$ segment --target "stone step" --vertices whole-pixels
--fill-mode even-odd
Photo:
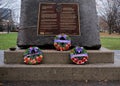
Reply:
[[[120,61],[113,64],[112,63],[106,64],[91,64],[81,65],[65,64],[45,64],[33,65],[17,64],[6,64],[0,65],[0,81],[19,81],[23,80],[30,81],[37,81],[35,80],[43,81],[41,80],[48,81],[54,81],[52,80],[61,81],[71,81],[78,80],[76,81],[87,80],[96,80],[94,81],[103,80],[120,80]]]
[[[69,57],[69,51],[64,51],[48,50],[42,50],[44,55],[44,60],[43,58],[42,64],[68,64],[72,63]],[[89,62],[90,64],[99,63],[113,63],[114,61],[114,52],[110,50],[104,49],[103,48],[99,50],[89,50],[87,51],[89,56]],[[23,63],[23,54],[25,50],[21,50],[11,51],[7,50],[4,52],[4,56],[5,60],[4,58],[4,63],[9,64],[19,64]]]
[[[119,80],[117,81],[105,81],[107,80],[101,81],[86,81],[88,80],[82,81],[59,81],[53,80],[55,81],[6,81],[0,84],[3,84],[0,86],[120,86],[120,81]]]

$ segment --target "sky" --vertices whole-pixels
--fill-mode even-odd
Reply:
[[[17,25],[20,21],[20,12],[21,0],[0,0],[0,8],[8,8],[12,10],[12,15],[14,22],[16,22]]]
[[[106,8],[108,8],[107,0],[96,0],[96,4],[97,10],[98,15],[101,15],[101,11],[104,12],[106,12]],[[101,3],[101,1],[102,1],[102,2]]]

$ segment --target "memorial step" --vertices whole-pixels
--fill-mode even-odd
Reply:
[[[108,64],[91,64],[81,65],[65,64],[45,64],[33,65],[17,64],[6,64],[0,65],[0,81],[19,81],[23,80],[30,81],[55,81],[53,80],[60,81],[71,81],[78,80],[76,81],[89,80],[96,80],[94,81],[103,80],[120,80],[120,65],[119,63],[115,64],[117,63],[112,64],[110,63]]]
[[[48,50],[42,50],[44,55],[44,59],[42,60],[42,64],[70,64],[72,63],[69,57],[69,53],[71,52],[67,51],[63,51],[49,50]],[[114,53],[113,51],[101,48],[100,50],[89,50],[87,51],[89,56],[89,62],[90,64],[99,63],[114,63]],[[6,50],[4,53],[4,63],[9,64],[22,64],[23,62],[23,54],[25,50],[18,50],[14,51]]]

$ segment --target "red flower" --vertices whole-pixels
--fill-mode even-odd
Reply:
[[[36,64],[36,60],[34,58],[32,61],[32,64]]]
[[[73,60],[75,63],[78,62],[78,58],[74,58],[74,60]]]
[[[71,58],[72,61],[74,61],[74,58]]]
[[[36,57],[37,62],[40,63],[42,59],[41,57]]]
[[[54,42],[54,46],[57,46],[59,44],[55,43]]]
[[[80,60],[76,63],[78,64],[82,64],[82,61]]]
[[[60,51],[63,51],[63,49],[64,48],[60,47]]]
[[[63,51],[66,50],[63,46]]]
[[[28,63],[30,60],[30,58],[26,57],[24,57],[24,63],[28,64]]]
[[[42,60],[43,56],[42,55],[39,56]]]
[[[69,42],[68,44],[69,48],[71,45]]]
[[[68,44],[67,46],[66,44],[65,49],[68,50],[69,48]]]
[[[24,57],[24,60],[29,59],[26,57]]]

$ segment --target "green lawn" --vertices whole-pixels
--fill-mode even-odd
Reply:
[[[0,34],[0,50],[5,50],[11,47],[15,47],[16,45],[17,33],[8,33],[10,34],[4,33],[6,34]]]
[[[4,50],[10,48],[11,47],[15,47],[16,45],[17,33],[11,33],[9,34],[0,34],[0,50]],[[101,37],[101,42],[103,47],[105,47],[109,49],[116,50],[120,50],[120,37]]]
[[[101,40],[102,46],[112,50],[120,50],[120,38],[116,37],[101,37]]]

